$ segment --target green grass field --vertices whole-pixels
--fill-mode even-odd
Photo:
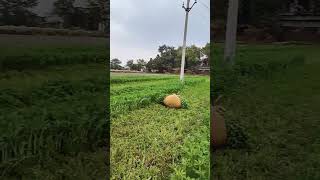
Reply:
[[[213,178],[222,180],[255,179],[300,179],[320,179],[320,158],[319,154],[320,142],[319,135],[320,127],[319,114],[320,100],[320,86],[319,82],[320,72],[320,45],[314,45],[306,46],[298,45],[244,45],[238,47],[237,63],[234,71],[221,71],[217,68],[211,89],[214,98],[223,94],[221,105],[226,109],[225,119],[228,126],[235,124],[241,126],[243,132],[249,137],[244,141],[240,141],[248,145],[241,147],[232,147],[228,146],[223,149],[219,149],[213,152],[212,167]],[[222,47],[218,44],[213,50],[216,60],[222,59]],[[232,140],[237,140],[237,133],[228,132]]]
[[[106,119],[108,96],[108,73],[106,64],[108,56],[106,43],[107,39],[100,38],[62,37],[30,36],[0,36],[0,132],[0,179],[105,179],[108,166],[107,156],[108,128],[109,123]]]
[[[183,87],[179,80],[179,76],[173,75],[152,75],[122,74],[114,73],[111,77],[110,101],[111,109],[111,169],[112,179],[181,179],[188,178],[207,179],[209,175],[209,119],[210,115],[209,108],[210,103],[209,92],[210,84],[208,76],[187,76]],[[165,96],[176,92],[189,106],[185,109],[169,109],[161,104]]]

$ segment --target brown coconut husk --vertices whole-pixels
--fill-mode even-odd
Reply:
[[[225,109],[221,106],[217,104],[219,99],[222,97],[220,95],[215,102],[215,106],[211,105],[211,143],[214,148],[220,147],[226,144],[227,142],[227,131],[224,116],[223,116]]]
[[[173,95],[166,96],[163,102],[167,107],[174,108],[181,108],[182,104],[182,102],[179,96],[175,94],[171,94]]]

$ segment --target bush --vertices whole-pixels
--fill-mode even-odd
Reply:
[[[248,135],[245,130],[245,128],[240,124],[238,123],[241,121],[237,120],[229,119],[227,123],[226,122],[227,134],[227,146],[230,148],[244,148],[248,147]]]

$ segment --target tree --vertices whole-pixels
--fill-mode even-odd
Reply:
[[[35,25],[37,24],[37,20],[39,17],[34,13],[30,11],[30,8],[34,7],[38,4],[38,0],[0,0],[0,22],[1,22],[5,25],[17,25],[15,26],[22,25],[26,25],[30,26]]]
[[[293,0],[239,0],[239,23],[241,24],[260,25],[272,25],[277,18],[277,16],[280,12],[284,10],[283,7],[285,7]],[[216,10],[211,14],[214,23],[216,23],[222,20],[224,23],[222,24],[226,24],[226,17],[228,4],[228,0],[218,0],[211,3],[212,7]],[[216,24],[213,25],[216,26]]]
[[[210,58],[210,43],[208,43],[205,45],[206,46],[202,48],[201,51],[208,56],[209,60]]]
[[[289,4],[291,0],[280,0],[282,1],[276,0],[267,0],[269,1],[261,0],[240,0],[240,4],[239,13],[240,19],[244,21],[249,24],[255,25],[259,25],[263,24],[268,25],[272,25],[280,12],[284,10],[283,7],[284,7]]]
[[[133,70],[134,65],[134,61],[132,60],[128,60],[130,61],[127,61],[126,65],[129,69],[130,67],[130,70]]]
[[[176,66],[176,62],[177,52],[175,48],[170,46],[164,45],[163,45],[158,48],[158,52],[161,53],[154,59],[156,68],[159,72],[170,71]]]
[[[161,73],[165,71],[171,71],[175,68],[180,68],[182,52],[182,48],[175,49],[175,47],[167,46],[168,45],[163,45],[158,48],[159,53],[154,59],[150,59],[148,63],[146,65],[147,70],[149,71],[156,70]],[[188,69],[193,69],[197,67],[200,63],[199,59],[200,57],[200,48],[194,45],[191,46],[186,48],[186,66],[184,66]],[[210,48],[210,44],[207,44],[206,49],[207,55],[209,54]]]
[[[89,29],[97,30],[99,28],[99,24],[102,24],[107,25],[109,10],[109,6],[108,8],[109,2],[109,0],[87,0],[88,3],[90,24],[89,25]],[[107,29],[106,25],[105,27],[105,31]]]
[[[199,65],[200,48],[194,45],[193,45],[186,48],[186,69],[193,69],[198,65]],[[182,54],[182,47],[180,47],[178,48],[177,61],[179,62],[181,58]]]
[[[151,71],[155,69],[154,63],[154,60],[151,58],[150,58],[146,65],[146,68],[148,72],[153,72]]]
[[[113,69],[120,70],[124,68],[121,66],[121,64],[122,62],[118,59],[116,58],[114,59],[112,59],[110,63],[110,68]]]
[[[76,10],[74,6],[74,4],[75,0],[58,0],[54,2],[54,8],[53,13],[57,15],[62,18],[63,18],[64,22],[64,26],[67,27],[71,27],[73,24],[73,20],[74,14]]]
[[[146,67],[146,63],[147,64],[144,60],[145,59],[138,59],[137,62],[137,69],[140,70]]]

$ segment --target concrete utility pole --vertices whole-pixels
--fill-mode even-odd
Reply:
[[[196,0],[195,1],[191,7],[190,6],[190,0],[187,0],[187,7],[184,6],[184,3],[182,7],[184,10],[185,8],[186,14],[185,22],[184,33],[183,45],[182,54],[181,64],[180,75],[180,79],[183,83],[184,79],[184,73],[185,61],[186,45],[187,30],[188,24],[188,19],[189,13],[190,11],[197,2]]]
[[[238,14],[239,0],[229,0],[228,14],[226,35],[225,50],[224,55],[224,59],[232,64],[234,63],[235,54],[236,48],[236,40],[237,32]]]

